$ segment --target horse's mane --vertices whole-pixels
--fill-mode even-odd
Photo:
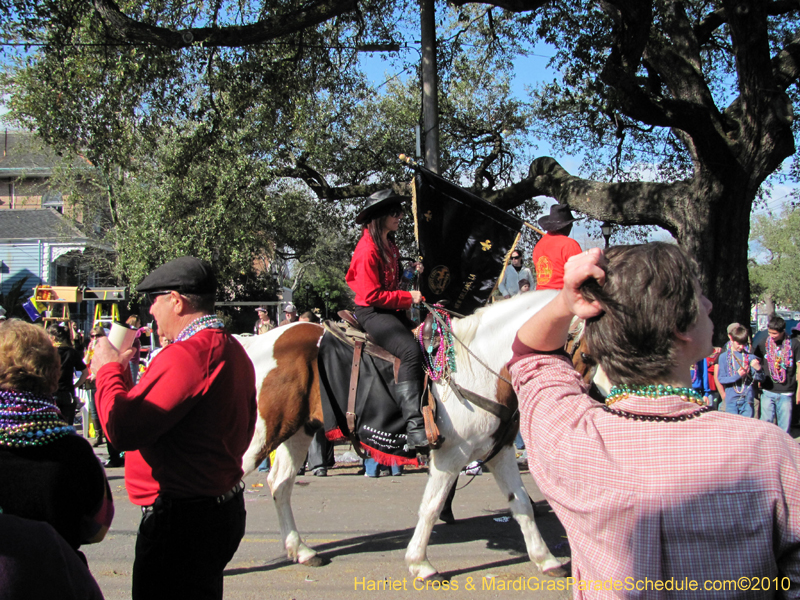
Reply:
[[[513,317],[524,314],[526,307],[531,304],[534,297],[551,292],[535,291],[520,294],[509,299],[489,304],[479,309],[471,315],[463,318],[453,319],[453,330],[455,334],[465,345],[469,345],[474,339],[479,325],[490,315],[502,321],[501,325],[514,320]]]

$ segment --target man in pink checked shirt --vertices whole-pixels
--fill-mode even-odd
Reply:
[[[800,590],[800,446],[779,428],[739,416],[712,411],[691,387],[690,366],[712,352],[711,304],[700,290],[695,263],[676,245],[658,243],[611,248],[605,255],[597,248],[575,256],[566,263],[564,288],[554,300],[522,326],[515,341],[510,370],[520,402],[522,430],[532,475],[566,528],[572,551],[575,598],[799,598]],[[585,385],[562,350],[572,316],[585,317],[588,346],[614,385],[604,405],[590,399]]]

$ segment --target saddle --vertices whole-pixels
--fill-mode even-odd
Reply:
[[[339,323],[324,321],[325,330],[341,342],[353,348],[353,359],[351,369],[346,414],[347,426],[351,433],[355,431],[355,409],[362,354],[366,353],[374,358],[390,363],[393,367],[394,383],[398,382],[398,376],[401,360],[377,344],[364,330],[350,311],[342,310],[337,313],[343,322]],[[436,411],[436,404],[426,376],[425,387],[427,400],[422,407],[422,411],[429,445],[434,449],[440,447],[443,440],[435,423]],[[434,316],[429,314],[415,333],[421,331],[426,348],[430,347],[434,349],[438,347],[438,341],[432,341]]]

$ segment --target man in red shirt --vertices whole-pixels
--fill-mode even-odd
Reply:
[[[569,237],[572,227],[572,223],[576,221],[571,212],[567,207],[557,204],[551,207],[550,214],[539,219],[540,226],[547,232],[535,246],[533,254],[533,261],[537,279],[536,290],[563,288],[564,265],[571,256],[582,253],[581,247],[577,242]]]
[[[127,451],[125,479],[130,500],[144,509],[136,542],[132,599],[222,598],[224,568],[236,551],[245,530],[242,459],[252,437],[257,416],[254,367],[240,344],[228,333],[214,311],[216,279],[209,265],[191,257],[180,257],[155,270],[136,288],[151,300],[150,314],[157,320],[159,332],[172,341],[155,357],[137,385],[133,386],[128,363],[134,350],[117,351],[104,337],[97,344],[91,365],[97,374],[96,406],[105,433],[116,448]]]

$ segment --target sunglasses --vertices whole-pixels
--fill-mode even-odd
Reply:
[[[159,296],[171,294],[173,290],[163,290],[159,291],[146,292],[145,295],[146,299],[151,303],[154,303],[157,297]]]
[[[511,259],[514,260],[520,259],[523,257],[519,256],[511,256]]]
[[[397,217],[402,216],[405,212],[402,207],[395,207],[388,211],[387,215],[391,217]]]

